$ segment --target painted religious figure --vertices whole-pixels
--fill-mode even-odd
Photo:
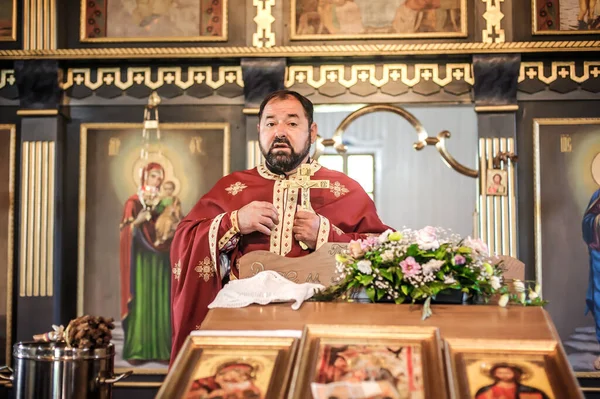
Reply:
[[[209,123],[161,124],[161,140],[148,142],[140,132],[143,128],[142,124],[99,123],[82,125],[80,150],[84,167],[80,187],[80,221],[79,272],[82,277],[79,288],[82,294],[78,302],[78,314],[101,315],[114,318],[115,369],[120,373],[133,369],[139,374],[166,372],[171,351],[171,313],[170,306],[171,278],[178,270],[169,260],[174,232],[180,221],[189,211],[188,206],[208,191],[229,169],[229,125],[225,123]],[[202,154],[190,151],[190,143],[201,137],[205,149]]]
[[[292,39],[315,39],[397,37],[410,37],[443,35],[445,36],[463,33],[464,28],[461,21],[465,18],[466,12],[464,4],[461,0],[296,0],[292,3],[293,17],[293,26]]]
[[[168,361],[170,356],[171,339],[170,326],[170,309],[169,305],[171,268],[169,258],[169,246],[177,224],[181,218],[181,201],[173,196],[174,184],[171,180],[163,183],[166,174],[161,163],[151,162],[141,169],[139,190],[126,201],[120,229],[121,295],[121,314],[124,337],[123,359],[133,364],[143,361]],[[161,185],[165,194],[161,196]]]
[[[270,381],[273,373],[277,352],[257,354],[248,353],[238,358],[233,358],[229,348],[227,354],[219,353],[213,353],[203,354],[197,368],[194,373],[194,379],[187,391],[186,399],[215,399],[219,398],[236,399],[263,399],[267,397]]]
[[[589,276],[588,287],[586,297],[586,313],[591,312],[595,321],[595,326],[596,338],[600,343],[600,217],[600,188],[592,194],[587,208],[584,213],[582,227],[583,238],[588,247],[589,257]],[[596,182],[600,182],[600,154],[597,154],[592,163],[592,174]],[[600,357],[597,357],[594,362],[594,368],[600,371]]]
[[[536,19],[535,20],[534,32],[538,34],[563,34],[567,33],[582,34],[597,34],[600,29],[600,1],[596,0],[536,0],[533,2],[534,8],[533,13]]]
[[[15,22],[16,10],[16,0],[0,0],[0,41],[5,40],[15,40],[15,33],[16,27],[14,26]]]
[[[506,363],[495,363],[489,370],[488,375],[494,382],[479,388],[475,394],[475,399],[520,399],[524,398],[533,399],[549,399],[548,395],[540,389],[523,384],[522,381],[526,375],[525,371],[522,366]]]
[[[507,175],[506,171],[498,169],[489,169],[487,172],[487,187],[486,191],[487,195],[500,196],[507,196]]]
[[[413,399],[424,398],[424,389],[422,379],[422,372],[420,348],[411,346],[392,348],[382,345],[367,346],[363,345],[322,345],[319,350],[315,380],[311,385],[312,394],[315,399],[327,399],[333,397],[351,397],[360,398],[383,397],[393,399],[397,399],[409,397]]]
[[[81,41],[173,41],[178,40],[199,41],[222,41],[227,39],[226,9],[228,0],[106,0],[88,1],[82,0]]]

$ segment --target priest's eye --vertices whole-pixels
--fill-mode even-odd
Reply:
[[[273,127],[274,125],[274,123],[273,122],[270,122],[266,123],[266,126],[269,127]]]
[[[292,123],[294,122],[290,123],[290,126],[295,127],[299,126],[298,125],[297,123]]]

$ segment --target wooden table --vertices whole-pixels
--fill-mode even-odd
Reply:
[[[425,321],[421,320],[422,306],[416,305],[304,302],[299,310],[292,310],[289,303],[260,306],[255,304],[245,308],[231,309],[211,309],[201,326],[201,330],[302,330],[306,324],[320,324],[339,325],[358,324],[362,325],[431,326],[439,327],[442,338],[468,338],[548,340],[561,341],[548,314],[542,307],[524,307],[514,306],[503,308],[493,305],[432,305],[433,315]]]

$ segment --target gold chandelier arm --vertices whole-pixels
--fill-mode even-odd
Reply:
[[[445,140],[451,137],[450,131],[441,131],[436,138],[432,137],[427,137],[423,146],[422,142],[415,143],[414,148],[420,150],[427,145],[434,145],[440,154],[445,164],[459,173],[471,177],[475,178],[479,177],[479,171],[467,167],[458,162],[447,150],[445,144]]]
[[[346,148],[342,140],[343,134],[351,123],[360,117],[367,114],[379,111],[390,112],[399,115],[411,124],[416,131],[418,136],[417,140],[412,147],[419,151],[429,145],[434,145],[440,154],[445,164],[457,172],[467,176],[475,178],[479,177],[479,172],[463,165],[450,155],[445,146],[445,139],[450,138],[450,133],[447,131],[440,132],[437,137],[430,137],[425,129],[417,118],[409,112],[400,107],[387,104],[372,104],[361,108],[348,115],[340,124],[334,133],[332,139],[323,139],[318,136],[313,158],[316,159],[324,152],[325,147],[332,146],[339,153],[346,153]]]

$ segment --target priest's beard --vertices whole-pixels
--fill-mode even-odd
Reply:
[[[310,142],[309,135],[307,135],[307,139],[304,148],[297,154],[289,141],[286,137],[276,137],[271,145],[270,149],[267,152],[263,147],[259,140],[260,149],[264,157],[265,157],[266,165],[271,172],[277,174],[285,174],[292,171],[298,167],[309,153],[311,144]],[[289,153],[274,147],[277,144],[287,144],[289,151]]]

